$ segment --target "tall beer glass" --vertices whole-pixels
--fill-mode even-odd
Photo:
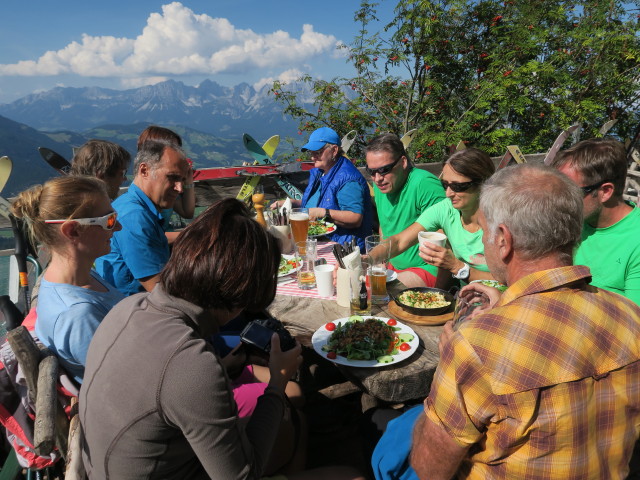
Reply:
[[[365,247],[370,263],[369,278],[371,286],[371,302],[378,305],[388,303],[389,299],[386,287],[386,272],[387,268],[386,263],[389,259],[390,251],[390,244],[389,240],[378,235],[372,235],[365,238]]]
[[[303,242],[307,240],[309,224],[309,213],[307,208],[293,208],[289,216],[289,217],[294,243]]]

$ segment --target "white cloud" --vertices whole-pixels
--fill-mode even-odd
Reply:
[[[259,80],[253,84],[253,88],[257,91],[261,89],[265,85],[270,85],[276,80],[285,83],[291,83],[297,81],[305,73],[297,69],[290,69],[283,72],[275,78],[276,77],[266,77]]]
[[[312,25],[305,24],[299,38],[292,37],[288,32],[280,30],[267,34],[258,34],[250,30],[237,29],[227,19],[211,17],[205,14],[197,14],[179,2],[162,5],[162,13],[151,13],[143,30],[135,39],[83,34],[81,42],[73,42],[59,51],[48,51],[36,60],[26,60],[13,64],[0,64],[0,75],[35,76],[71,74],[96,77],[132,77],[130,81],[134,84],[142,77],[156,77],[172,75],[191,75],[225,73],[244,73],[256,68],[274,68],[298,65],[317,55],[334,55],[338,40],[333,36],[315,32]]]

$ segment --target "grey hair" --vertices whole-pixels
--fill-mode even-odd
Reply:
[[[499,224],[504,224],[512,235],[514,247],[525,259],[533,259],[556,253],[572,256],[575,245],[580,241],[583,221],[583,203],[581,191],[571,180],[551,167],[539,165],[524,164],[505,168],[496,173],[483,184],[480,199],[480,207],[486,219],[489,238],[494,238]]]
[[[134,171],[134,176],[138,175],[139,168],[142,163],[146,163],[152,171],[156,170],[166,149],[171,149],[177,152],[184,158],[186,158],[184,151],[177,145],[166,141],[146,140],[142,145],[135,158]]]

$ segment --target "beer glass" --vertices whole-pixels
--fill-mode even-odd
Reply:
[[[289,216],[289,220],[293,237],[294,243],[303,242],[307,240],[309,224],[309,212],[307,208],[293,208]]]
[[[370,265],[369,272],[369,280],[371,287],[371,303],[379,305],[388,303],[389,299],[386,287],[386,277],[387,263],[390,253],[390,244],[389,240],[379,235],[372,235],[365,238],[365,247]]]
[[[308,240],[296,243],[296,256],[301,260],[301,268],[297,271],[298,288],[302,290],[308,290],[316,288],[316,280],[314,268],[317,255],[317,239],[310,239]]]

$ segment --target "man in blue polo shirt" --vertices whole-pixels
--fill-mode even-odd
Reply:
[[[186,157],[180,148],[160,142],[147,141],[137,155],[135,161],[135,178],[127,192],[115,200],[112,205],[118,214],[118,220],[122,226],[122,230],[115,232],[111,240],[111,253],[95,260],[98,273],[125,295],[130,295],[144,291],[151,291],[159,279],[159,273],[169,259],[169,246],[163,228],[162,209],[171,208],[176,198],[182,191],[189,167]]]

